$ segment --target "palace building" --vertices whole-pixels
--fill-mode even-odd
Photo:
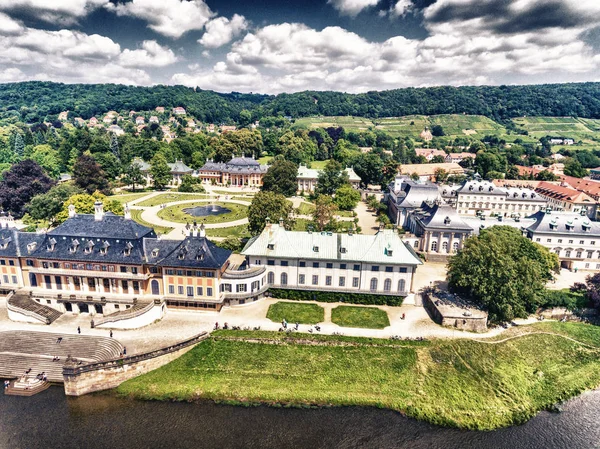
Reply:
[[[229,184],[233,186],[247,186],[258,187],[262,186],[264,174],[267,172],[268,166],[262,165],[253,158],[241,157],[231,159],[228,163],[217,163],[211,160],[206,162],[206,164],[197,171],[197,175],[204,183]]]

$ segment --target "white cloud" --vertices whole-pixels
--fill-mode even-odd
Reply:
[[[15,82],[27,80],[27,75],[17,68],[7,68],[0,71],[0,82],[2,83]]]
[[[120,58],[121,65],[128,67],[163,67],[175,63],[178,59],[170,48],[159,45],[155,40],[149,40],[147,41],[143,41],[141,49],[132,50],[126,49],[121,53]]]
[[[109,4],[107,8],[114,11],[120,16],[132,16],[146,21],[152,30],[162,35],[173,38],[179,38],[188,31],[195,30],[201,30],[204,26],[214,15],[206,3],[202,0],[132,0],[131,2],[125,3],[119,3],[115,5]]]
[[[10,17],[4,13],[0,13],[0,35],[8,35],[19,34],[24,30],[21,24]]]
[[[397,0],[397,1],[390,11],[391,15],[397,17],[402,17],[414,9],[414,5],[411,0]]]
[[[75,23],[78,19],[84,17],[92,11],[109,3],[109,0],[2,0],[0,3],[0,11],[15,12],[34,17],[38,19],[53,23],[58,23],[62,25],[67,25]]]
[[[206,31],[202,37],[198,42],[208,48],[217,48],[230,42],[235,38],[243,31],[247,29],[248,23],[244,17],[235,13],[231,20],[224,17],[219,17],[209,21],[206,25]]]
[[[343,15],[348,15],[354,17],[358,15],[361,11],[367,8],[372,7],[378,4],[380,0],[328,0],[329,5],[330,4]]]

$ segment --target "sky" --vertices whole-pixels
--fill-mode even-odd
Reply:
[[[398,88],[443,85],[489,85],[600,81],[600,0],[201,0],[0,0],[0,83],[33,80],[45,80],[69,83],[116,83],[147,86],[156,84],[183,85],[222,92],[248,92],[274,94],[307,90],[334,90],[354,93]]]

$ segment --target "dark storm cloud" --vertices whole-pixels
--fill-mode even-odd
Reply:
[[[427,16],[427,20],[431,23],[440,23],[471,20],[480,18],[484,20],[490,31],[501,34],[513,34],[533,31],[550,28],[559,28],[568,29],[582,26],[597,21],[592,15],[584,15],[574,10],[564,2],[556,0],[547,1],[541,0],[521,10],[510,9],[513,0],[475,0],[471,3],[449,4],[436,9],[433,13]]]

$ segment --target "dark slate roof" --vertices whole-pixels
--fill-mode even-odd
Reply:
[[[133,220],[108,212],[103,215],[102,220],[95,220],[94,214],[79,214],[70,218],[49,233],[54,236],[78,237],[128,239],[131,240],[140,239],[144,237],[156,237],[153,229],[139,224]]]
[[[268,166],[259,164],[259,162],[252,158],[243,157],[239,157],[233,159],[226,163],[218,163],[211,161],[207,161],[197,172],[213,171],[237,174],[241,174],[264,173],[268,170]]]
[[[198,170],[199,172],[206,171],[222,171],[225,167],[225,163],[218,163],[210,161],[208,161],[199,169]]]
[[[187,237],[182,241],[171,241],[159,239],[144,239],[144,245],[148,262],[158,264],[168,267],[178,267],[195,269],[200,268],[219,269],[224,265],[232,252],[217,246],[205,237]],[[152,253],[154,249],[158,249],[158,255],[153,255]]]
[[[448,205],[436,204],[432,206],[426,205],[420,210],[417,213],[418,218],[425,228],[446,229],[450,231],[457,230],[472,231],[472,227],[467,224],[460,216],[453,207]]]
[[[420,207],[425,202],[432,202],[441,197],[440,196],[437,184],[427,182],[415,181],[406,179],[402,181],[401,190],[395,193],[397,197],[396,203],[398,207]],[[393,182],[390,187],[393,188]]]
[[[18,232],[14,229],[9,229],[5,228],[0,230],[0,257],[14,257],[18,256],[18,243]]]
[[[506,196],[506,191],[489,181],[470,180],[465,182],[462,186],[455,191],[459,194],[472,194],[489,195]]]
[[[193,172],[193,169],[184,164],[182,161],[177,160],[175,163],[170,163],[168,164],[170,168],[171,173],[189,173]]]
[[[551,212],[539,211],[530,217],[537,220],[527,228],[528,231],[540,233],[545,233],[560,234],[565,236],[572,235],[600,236],[600,223],[591,221],[586,215],[582,216],[576,213],[552,211]]]
[[[133,264],[144,264],[143,239],[101,238],[79,237],[71,237],[56,235],[49,233],[43,236],[44,238],[36,247],[35,251],[29,253],[32,257],[81,262]],[[106,253],[104,254],[100,251],[106,247]]]
[[[16,234],[18,241],[18,251],[20,256],[26,257],[35,253],[36,250],[42,245],[46,238],[46,234],[42,234],[23,232],[18,232],[17,230]]]
[[[227,165],[234,166],[260,166],[259,162],[252,158],[244,157],[237,157],[239,158],[234,158],[230,160],[227,164]]]

